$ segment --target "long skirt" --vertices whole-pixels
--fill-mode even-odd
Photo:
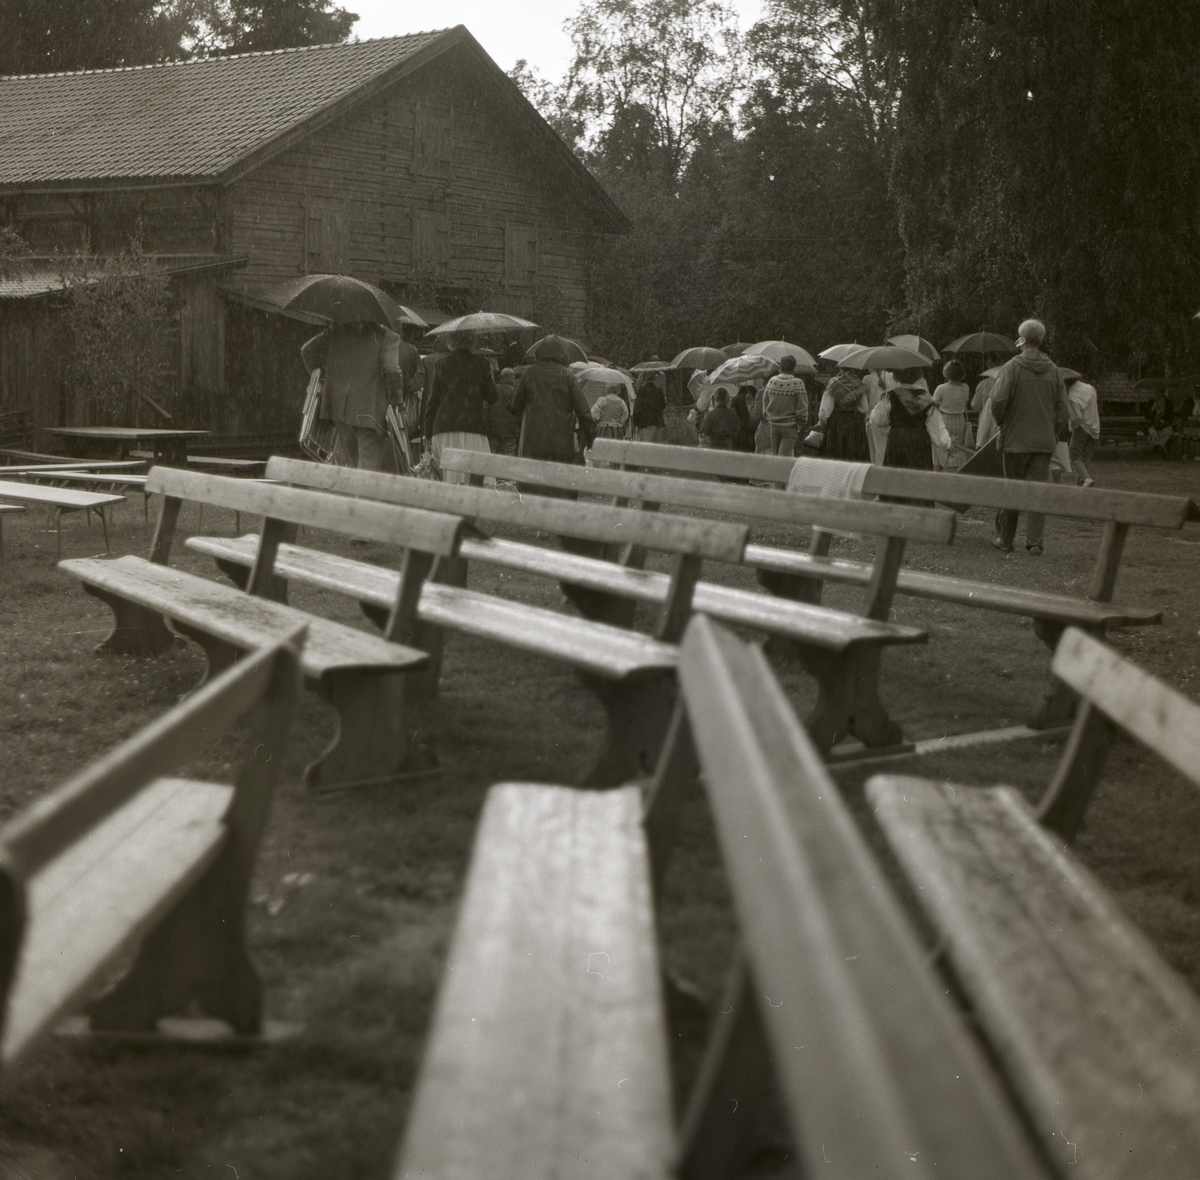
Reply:
[[[966,445],[967,422],[964,414],[953,414],[942,412],[942,418],[952,443],[948,451],[944,451],[940,448],[935,448],[935,464],[940,469],[954,471],[960,468],[970,453]]]
[[[893,424],[890,429],[883,461],[883,466],[898,467],[922,470],[933,470],[932,445],[923,420],[918,425],[903,425]]]
[[[452,431],[433,434],[431,441],[431,453],[440,466],[442,453],[446,450],[455,449],[491,453],[487,436],[470,432]],[[469,482],[470,477],[465,472],[450,472],[442,470],[443,482],[465,484]]]
[[[833,410],[826,424],[822,453],[825,457],[855,462],[870,462],[870,452],[864,415],[858,410]]]

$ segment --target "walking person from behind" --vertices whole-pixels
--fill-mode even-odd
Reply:
[[[715,392],[712,407],[706,413],[700,428],[702,433],[708,437],[710,448],[729,450],[733,449],[733,440],[738,431],[739,424],[736,412],[727,405],[727,391],[719,387]]]
[[[452,448],[490,453],[485,406],[497,402],[498,394],[488,359],[473,352],[470,346],[474,340],[467,334],[457,334],[457,346],[436,364],[425,400],[423,431],[428,451],[439,464],[443,451]],[[481,477],[471,477],[461,472],[443,472],[443,480],[453,483],[482,482]]]
[[[794,456],[798,434],[806,429],[808,421],[808,396],[806,384],[795,375],[796,357],[787,353],[780,361],[781,372],[768,381],[763,392],[764,419],[769,423],[770,445],[768,453]]]
[[[376,323],[360,321],[331,325],[301,347],[301,356],[310,374],[320,367],[323,371],[320,418],[335,423],[339,448],[345,465],[368,470],[395,472],[396,468],[387,432],[386,417],[389,403],[400,405],[407,383],[413,379],[420,359],[416,349],[388,328]]]
[[[1100,435],[1100,419],[1098,411],[1098,400],[1096,388],[1080,378],[1065,379],[1071,432],[1069,450],[1072,470],[1078,482],[1085,487],[1093,486],[1095,482],[1086,465],[1091,459],[1098,444]]]
[[[638,386],[632,414],[632,425],[635,439],[639,441],[660,442],[665,425],[664,416],[666,403],[665,378],[663,372],[655,372]]]
[[[1059,439],[1067,437],[1069,422],[1068,399],[1062,375],[1053,362],[1040,349],[1045,337],[1045,327],[1039,320],[1029,319],[1020,324],[1017,345],[1022,351],[1001,368],[992,397],[992,414],[999,427],[1004,476],[1008,479],[1044,482],[1048,479],[1051,459]],[[1007,554],[1013,551],[1019,515],[1017,510],[1000,510],[996,515],[997,534],[991,542],[994,547]],[[1041,557],[1043,550],[1044,514],[1030,512],[1026,524],[1026,549],[1032,555]]]
[[[536,360],[520,377],[510,409],[521,421],[518,455],[528,458],[573,463],[576,456],[575,434],[577,429],[583,446],[588,446],[595,432],[591,409],[574,373],[569,367],[569,355],[559,336],[550,336],[543,341]]]

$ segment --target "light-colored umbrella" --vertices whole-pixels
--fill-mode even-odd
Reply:
[[[886,343],[911,350],[925,356],[933,363],[941,359],[938,350],[928,341],[918,335],[910,334],[901,334],[887,339]]]
[[[675,367],[672,363],[663,361],[657,358],[656,358],[637,364],[631,367],[631,372],[664,372],[673,370]]]
[[[819,353],[817,357],[840,363],[846,356],[868,347],[857,343],[844,343],[831,346]]]
[[[689,348],[679,353],[671,363],[675,368],[688,368],[709,372],[725,362],[728,358],[724,352],[715,348],[705,346]]]
[[[606,391],[623,392],[627,400],[631,402],[636,399],[633,382],[627,375],[613,368],[594,365],[585,365],[578,367],[572,365],[581,388],[591,406]]]
[[[721,350],[727,357],[732,358],[742,355],[751,345],[746,342],[738,342],[727,346],[723,346]]]
[[[449,320],[431,329],[426,336],[437,337],[452,335],[458,333],[473,333],[485,336],[498,335],[512,339],[524,331],[537,330],[538,325],[523,318],[503,313],[481,311]]]
[[[980,353],[1001,352],[1013,352],[1017,348],[1014,341],[997,333],[985,332],[976,332],[960,338],[943,347],[942,353],[976,352]]]
[[[780,371],[779,364],[767,356],[744,354],[742,356],[731,358],[712,372],[708,378],[713,385],[725,382],[739,383],[772,376]]]
[[[797,366],[815,370],[816,362],[812,355],[799,346],[782,341],[773,340],[771,341],[761,341],[750,346],[743,352],[742,356],[757,355],[765,356],[779,363],[785,355],[791,355],[795,357]]]
[[[907,349],[891,345],[865,348],[856,353],[849,354],[841,363],[846,367],[861,369],[897,371],[929,366],[933,363],[929,358]]]

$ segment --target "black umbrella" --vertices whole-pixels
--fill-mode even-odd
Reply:
[[[526,353],[526,357],[535,360],[542,359],[542,351],[548,347],[550,351],[550,359],[558,360],[560,352],[565,351],[568,359],[562,363],[585,362],[589,359],[583,347],[577,342],[571,339],[551,334],[540,339],[532,344]]]
[[[967,352],[986,353],[1010,353],[1016,350],[1015,342],[1008,338],[998,334],[989,332],[978,332],[960,338],[945,346],[941,351],[945,353],[963,353]]]
[[[312,274],[285,283],[273,289],[267,298],[283,310],[304,312],[322,317],[334,323],[370,322],[394,329],[405,323],[425,328],[429,325],[411,309],[401,305],[385,292],[372,284],[346,275]]]

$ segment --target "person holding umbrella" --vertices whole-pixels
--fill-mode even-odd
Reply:
[[[381,323],[358,320],[345,323],[334,323],[302,345],[301,356],[310,374],[320,367],[323,371],[320,419],[334,422],[341,456],[347,466],[376,471],[396,471],[386,425],[388,404],[400,404],[407,382],[413,378],[420,358],[415,348]]]
[[[425,401],[423,428],[427,451],[437,463],[443,451],[452,448],[490,453],[485,406],[498,402],[498,394],[488,358],[474,353],[471,346],[478,342],[478,334],[463,330],[451,337],[457,346],[435,366]],[[442,472],[445,482],[465,483],[472,479],[462,472]]]
[[[882,465],[922,470],[933,470],[933,450],[927,420],[934,407],[933,400],[925,385],[920,368],[896,370],[893,374],[895,384],[880,400],[871,414],[871,421],[877,425],[889,427]]]
[[[593,435],[591,409],[574,372],[570,370],[568,353],[555,336],[549,336],[542,341],[535,361],[520,378],[511,406],[511,412],[521,420],[518,454],[523,457],[569,463],[575,461],[575,434],[576,428],[587,446]]]
[[[824,457],[856,462],[870,462],[871,455],[866,428],[866,417],[869,411],[867,390],[859,373],[852,369],[840,367],[825,387],[818,410],[817,431],[822,434],[821,453]]]

